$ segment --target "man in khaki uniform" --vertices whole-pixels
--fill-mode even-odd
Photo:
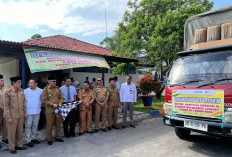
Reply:
[[[62,142],[64,142],[63,138],[62,140],[60,135],[61,129],[61,125],[63,121],[63,119],[61,114],[59,111],[57,115],[55,114],[55,110],[58,106],[62,105],[63,101],[63,96],[61,91],[59,87],[57,86],[56,85],[56,80],[55,76],[49,76],[48,79],[48,86],[44,88],[42,95],[43,102],[45,103],[46,109],[46,121],[47,137],[48,145],[52,145],[53,144],[52,139],[52,129],[55,122],[56,134],[55,141]]]
[[[103,81],[101,77],[100,76],[97,80],[98,85],[94,88],[94,93],[96,97],[96,102],[97,102],[95,106],[95,132],[98,132],[99,130],[99,124],[100,116],[102,117],[102,121],[101,126],[102,131],[107,132],[106,127],[106,118],[107,106],[108,108],[107,104],[109,93],[107,88],[103,86]]]
[[[109,93],[108,104],[108,111],[109,109],[108,118],[108,130],[111,130],[113,126],[114,129],[120,129],[117,126],[117,119],[118,107],[121,106],[120,103],[119,93],[119,89],[115,86],[115,83],[114,78],[110,78],[109,80],[110,86],[108,88]]]
[[[3,75],[0,75],[0,126],[2,129],[2,142],[7,143],[8,145],[7,131],[6,122],[4,116],[4,97],[6,90],[6,88],[4,86],[4,80]],[[1,148],[1,144],[0,146]]]
[[[21,78],[19,77],[13,77],[11,78],[10,78],[12,86],[10,89],[5,92],[4,100],[5,104],[4,109],[4,114],[6,119],[8,131],[9,149],[12,154],[17,154],[16,149],[20,150],[24,150],[28,148],[24,147],[23,146],[23,130],[24,118],[27,118],[25,103],[25,98],[23,89],[21,87]]]
[[[80,89],[79,92],[78,96],[80,101],[82,101],[82,102],[79,106],[80,116],[80,120],[79,135],[82,135],[84,133],[86,125],[86,118],[87,120],[87,133],[93,133],[92,130],[92,105],[94,101],[95,97],[95,96],[90,88],[89,90],[90,86],[89,82],[85,81],[84,84],[84,89]]]

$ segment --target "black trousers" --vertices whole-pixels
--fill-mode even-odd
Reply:
[[[67,116],[64,122],[63,123],[64,134],[65,136],[74,135],[75,133],[75,126],[77,122],[77,111],[75,108],[71,110]],[[70,123],[70,128],[68,128],[69,126]]]

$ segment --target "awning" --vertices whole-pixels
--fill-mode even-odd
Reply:
[[[23,47],[25,54],[31,73],[46,71],[60,70],[65,69],[69,69],[83,67],[93,67],[110,68],[110,67],[106,61],[105,58],[92,55],[86,55],[69,52],[56,51],[52,51],[48,49],[43,49],[32,47],[27,46],[23,46]]]

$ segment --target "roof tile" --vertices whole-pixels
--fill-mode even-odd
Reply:
[[[108,49],[98,46],[85,42],[69,37],[62,35],[54,35],[56,36],[52,36],[28,40],[21,43],[38,46],[52,47],[55,48],[65,49],[73,51],[85,52],[90,53],[96,54],[109,55],[113,50]]]

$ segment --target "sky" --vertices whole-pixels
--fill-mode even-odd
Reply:
[[[127,8],[127,0],[0,0],[0,40],[19,41],[24,41],[30,38],[34,34],[40,34],[44,37],[49,36],[60,34],[75,38],[83,41],[97,45],[106,37],[106,29],[105,14],[106,12],[107,26],[107,35],[112,37],[113,31],[117,28],[117,24],[122,20],[124,12]],[[225,6],[232,5],[232,0],[211,0],[215,4],[213,10]]]

